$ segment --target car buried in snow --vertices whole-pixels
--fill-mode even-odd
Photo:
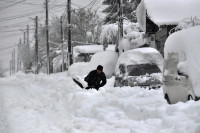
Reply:
[[[200,33],[200,26],[196,27],[194,27],[182,30],[174,33],[169,36],[165,43],[164,60],[163,75],[163,89],[164,97],[167,101],[170,104],[174,104],[178,102],[186,102],[189,100],[195,100],[195,101],[200,99],[200,66],[200,59],[199,61],[200,53],[200,44],[199,46],[200,39],[198,36]]]
[[[198,100],[199,98],[195,95],[190,78],[185,74],[179,71],[177,67],[177,66],[179,62],[179,54],[177,53],[168,53],[167,59],[165,61],[164,59],[163,76],[163,87],[164,97],[170,105],[178,102],[180,101],[185,102],[189,100]]]
[[[152,48],[139,48],[131,50],[125,52],[121,54],[118,60],[115,70],[115,81],[114,86],[116,87],[129,86],[133,87],[134,86],[139,86],[144,88],[155,89],[160,88],[162,85],[162,72],[163,58],[162,56],[156,49]]]

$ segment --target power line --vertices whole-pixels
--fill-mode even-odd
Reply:
[[[42,6],[42,4],[38,4],[32,3],[28,2],[30,3],[26,2],[21,3],[20,4],[33,5],[38,6]],[[0,0],[2,1],[11,3],[15,3],[16,5],[16,2],[8,0]],[[24,1],[26,0],[22,0]]]
[[[21,3],[27,0],[21,0],[23,1],[16,2],[13,4],[0,8],[0,10],[3,10],[16,5]]]
[[[37,13],[41,13],[45,11],[43,10],[39,10],[41,11],[32,12],[24,14],[14,16],[2,18],[0,18],[0,22],[5,21],[17,19],[26,17],[31,16]],[[56,7],[52,7],[51,10],[56,10],[58,8],[60,9],[60,7]]]
[[[1,48],[0,49],[0,50],[4,50],[12,48],[17,46],[17,44],[15,44],[13,45]]]
[[[21,25],[25,23],[27,23],[33,20],[29,20],[27,21],[22,21],[8,25],[0,26],[0,28],[5,28],[12,27],[16,27]]]
[[[84,7],[82,8],[86,8],[96,1],[97,0],[94,0],[92,1],[87,5]]]

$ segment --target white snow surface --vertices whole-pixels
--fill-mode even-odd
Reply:
[[[96,69],[98,65],[102,65],[103,66],[103,70],[107,78],[109,78],[113,76],[115,68],[118,58],[118,54],[116,52],[108,51],[102,51],[104,52],[99,52],[93,55],[90,61],[91,62],[86,63],[84,62],[80,62],[72,64],[69,69],[69,74],[75,76],[79,75],[82,76],[86,75],[91,71]]]
[[[162,25],[176,25],[181,21],[184,19],[194,17],[200,18],[200,1],[198,0],[142,0],[140,7],[139,5],[138,8],[138,13],[137,11],[138,18],[144,18],[143,15],[145,15],[143,10],[147,10],[147,13],[150,18],[153,22],[159,26]],[[144,24],[144,22],[140,20],[140,24]],[[140,9],[143,8],[145,9]],[[143,6],[141,5],[143,4]]]
[[[162,71],[163,63],[163,58],[161,54],[155,49],[153,48],[147,47],[145,48],[138,48],[131,50],[125,52],[121,54],[118,60],[115,70],[115,74],[119,75],[117,74],[121,73],[119,71],[119,65],[122,64],[127,65],[125,66],[129,65],[133,65],[140,64],[150,63],[157,64]]]
[[[170,35],[168,39],[166,40],[164,52],[165,54],[165,59],[167,59],[168,52],[169,53],[173,53],[171,52],[179,53],[179,58],[180,62],[178,65],[178,69],[182,72],[186,74],[190,77],[192,84],[194,88],[195,94],[198,96],[200,96],[200,72],[200,59],[199,61],[200,55],[200,36],[199,38],[200,32],[200,26],[198,26],[196,27],[190,28],[182,30]]]
[[[71,79],[66,72],[62,73],[49,75],[41,74],[38,75],[18,73],[10,77],[0,79],[0,132],[3,133],[89,133],[87,132],[96,133],[176,133],[200,133],[200,101],[190,101],[186,103],[179,103],[172,105],[168,105],[164,99],[162,89],[156,90],[149,90],[136,87],[129,87],[115,88],[113,87],[114,78],[109,79],[107,85],[98,91],[94,90],[84,90],[79,88]]]
[[[80,46],[77,46],[73,48],[75,52],[80,53],[95,53],[99,52],[104,51],[103,49],[103,45],[84,45]],[[108,51],[114,51],[115,49],[115,45],[107,45],[109,46],[105,49]]]

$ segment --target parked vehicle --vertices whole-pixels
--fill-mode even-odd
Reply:
[[[80,45],[82,46],[77,46],[72,49],[74,49],[74,53],[76,53],[74,57],[75,58],[75,62],[89,62],[93,54],[94,55],[96,53],[104,51],[104,47],[102,46],[104,45]],[[108,45],[108,46],[105,50],[106,51],[114,51],[115,49],[115,45]]]
[[[93,54],[92,52],[92,54],[86,53],[80,53],[80,55],[79,53],[77,57],[75,57],[75,62],[89,62]]]
[[[179,102],[185,102],[192,99],[193,100],[199,100],[200,98],[200,65],[200,46],[199,44],[200,40],[199,36],[200,32],[200,26],[194,26],[196,27],[192,27],[185,29],[181,30],[170,35],[167,39],[165,43],[164,53],[165,57],[163,71],[163,88],[164,98],[169,102],[167,103],[173,104]]]
[[[167,101],[169,104],[173,104],[178,102],[180,101],[185,102],[189,100],[198,100],[199,98],[195,95],[193,87],[191,83],[189,76],[178,71],[177,66],[179,62],[179,54],[177,53],[168,53],[167,58],[168,59],[164,60],[163,74],[163,88],[164,96]]]
[[[127,86],[132,86],[130,87],[137,86],[144,87],[144,88],[148,87],[151,89],[156,89],[161,87],[162,85],[162,73],[162,66],[163,60],[162,56],[156,49],[152,48],[139,48],[128,51],[127,51],[121,54],[118,60],[118,62],[115,69],[115,82],[114,87],[120,86],[118,87]]]

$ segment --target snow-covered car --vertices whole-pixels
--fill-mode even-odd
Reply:
[[[165,44],[165,52],[164,50],[165,57],[163,71],[163,89],[164,97],[167,101],[168,103],[172,104],[176,103],[180,101],[185,102],[192,99],[197,101],[200,97],[200,64],[199,58],[200,56],[200,44],[199,46],[200,39],[198,36],[200,33],[200,26],[197,27],[191,28],[180,31],[172,34],[167,40]]]
[[[168,53],[167,59],[164,61],[163,76],[163,88],[164,96],[167,101],[170,105],[170,103],[172,104],[176,103],[180,101],[185,102],[192,99],[197,99],[197,97],[195,95],[194,90],[192,86],[191,82],[187,75],[181,72],[177,69],[177,66],[179,62],[179,54],[177,53]]]
[[[138,86],[146,88],[147,87],[154,89],[159,88],[162,86],[162,74],[163,58],[162,56],[156,49],[152,48],[138,48],[136,49],[130,50],[125,52],[121,54],[118,60],[115,70],[115,82],[114,86],[116,87],[129,86],[133,87],[134,86]]]
[[[73,58],[75,58],[75,62],[89,62],[93,54],[94,55],[96,53],[104,51],[103,45],[80,45],[82,46],[78,46],[74,47],[74,51],[76,54],[77,55]],[[107,46],[106,51],[114,51],[115,49],[115,45],[108,45],[108,48]]]
[[[89,62],[93,54],[84,53],[80,53],[80,55],[79,53],[77,57],[75,57],[75,62]]]

